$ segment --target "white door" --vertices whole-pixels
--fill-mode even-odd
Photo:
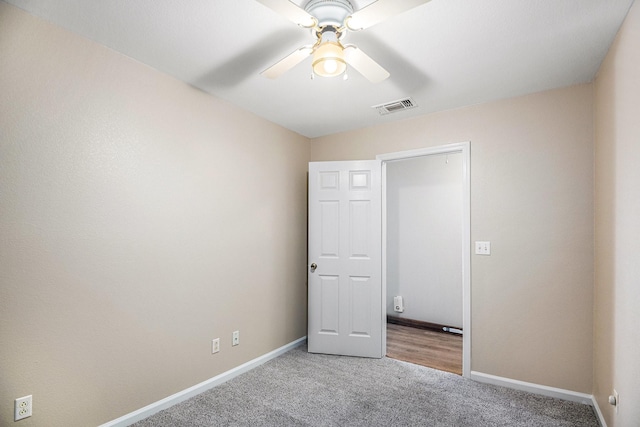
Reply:
[[[366,161],[316,162],[309,163],[309,268],[308,273],[309,291],[308,348],[310,352],[343,355],[379,358],[385,356],[386,350],[383,346],[383,327],[387,326],[383,318],[386,313],[382,306],[381,224],[381,164],[379,160]]]

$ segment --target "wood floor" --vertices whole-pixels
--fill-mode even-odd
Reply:
[[[387,357],[461,375],[462,371],[462,336],[388,323],[387,328]]]

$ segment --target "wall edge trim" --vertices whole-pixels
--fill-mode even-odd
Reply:
[[[475,371],[471,371],[471,379],[475,381],[495,385],[528,392],[541,395],[579,403],[591,406],[593,406],[594,400],[593,395],[537,384],[483,373]]]
[[[215,387],[257,367],[301,345],[306,341],[307,337],[305,336],[283,346],[218,375],[186,389],[176,393],[116,419],[100,425],[99,427],[125,427],[150,416],[196,395]]]

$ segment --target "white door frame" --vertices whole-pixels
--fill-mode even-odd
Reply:
[[[390,161],[433,155],[461,153],[463,165],[462,248],[462,259],[463,331],[463,376],[470,379],[471,367],[471,306],[470,257],[471,244],[470,231],[470,142],[456,143],[420,149],[376,155],[376,158],[382,162],[382,173],[381,177],[382,189],[382,314],[386,318],[387,259],[387,217],[386,213],[387,199],[387,184],[386,163]],[[383,354],[386,354],[386,320],[383,324],[382,338]]]

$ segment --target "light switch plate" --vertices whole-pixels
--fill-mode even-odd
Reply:
[[[475,254],[480,255],[491,255],[491,245],[490,241],[476,241],[475,244]]]

